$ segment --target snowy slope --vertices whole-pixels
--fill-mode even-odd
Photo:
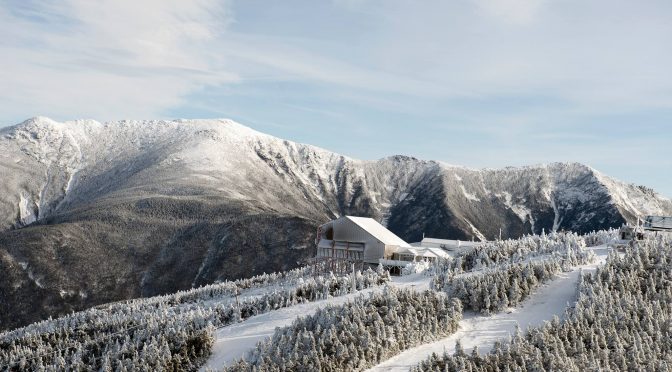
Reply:
[[[503,208],[528,227],[526,232],[543,228],[572,228],[562,214],[579,205],[606,198],[630,219],[636,215],[670,213],[672,203],[649,189],[621,183],[581,164],[555,164],[515,168],[475,170],[398,156],[376,161],[359,161],[308,145],[294,143],[263,134],[229,120],[124,121],[105,123],[88,120],[60,123],[41,116],[2,130],[0,140],[3,197],[0,201],[1,227],[22,226],[91,200],[139,191],[178,195],[186,188],[192,193],[200,187],[215,189],[223,197],[239,201],[250,201],[281,212],[305,211],[305,207],[335,215],[351,212],[364,212],[385,220],[396,206],[417,202],[417,189],[435,185],[443,196],[443,206],[455,211],[466,235],[482,229],[479,216],[472,216],[471,209],[484,207]],[[553,224],[546,223],[549,210],[553,213]],[[585,213],[581,218],[589,222],[595,217]],[[273,188],[257,189],[262,184]]]
[[[408,242],[421,240],[422,234],[438,238],[491,239],[498,236],[517,237],[528,233],[564,229],[586,232],[635,220],[637,214],[672,214],[672,203],[647,189],[620,183],[582,164],[555,164],[516,168],[476,170],[403,156],[394,156],[374,161],[357,160],[322,149],[269,136],[229,120],[124,121],[104,123],[86,120],[59,123],[40,116],[0,131],[0,268],[6,275],[0,286],[0,329],[115,300],[166,293],[208,283],[291,268],[312,255],[315,226],[341,215],[369,216],[383,222],[396,234]]]
[[[129,190],[173,195],[184,193],[183,189],[213,188],[222,197],[244,202],[249,201],[280,212],[293,212],[315,209],[316,202],[321,212],[337,215],[355,208],[359,198],[366,198],[372,208],[382,216],[425,169],[421,163],[404,158],[377,162],[358,161],[311,146],[286,141],[263,134],[229,120],[125,121],[104,124],[93,121],[80,121],[59,123],[46,118],[38,117],[2,131],[0,165],[4,175],[2,184],[6,197],[0,200],[4,219],[1,227],[22,226],[92,200],[127,194]],[[268,189],[259,190],[261,184]]]
[[[578,277],[581,272],[590,272],[605,262],[609,249],[605,246],[593,248],[598,258],[593,264],[581,266],[568,273],[561,273],[558,278],[544,285],[518,308],[512,309],[508,312],[499,313],[489,316],[484,316],[480,314],[466,314],[460,324],[460,330],[450,336],[435,342],[422,345],[405,351],[367,371],[407,371],[412,367],[425,360],[433,353],[441,355],[445,352],[452,355],[455,350],[455,345],[458,339],[466,352],[470,352],[474,347],[478,347],[479,353],[488,353],[496,341],[504,341],[515,332],[517,326],[523,331],[529,327],[541,325],[544,321],[551,321],[554,316],[562,317],[567,306],[573,304],[577,298]]]
[[[592,271],[604,263],[610,250],[606,245],[591,248],[596,254],[598,259],[592,264],[580,266],[569,272],[559,274],[556,279],[544,285],[523,302],[519,308],[489,316],[479,314],[467,313],[461,322],[459,331],[446,338],[409,349],[369,370],[372,371],[407,371],[433,353],[453,352],[456,340],[460,340],[465,350],[469,351],[476,345],[482,353],[488,352],[496,340],[503,341],[515,331],[517,325],[524,331],[528,326],[535,326],[552,319],[554,315],[562,316],[566,307],[576,300],[579,273]],[[296,318],[312,314],[319,308],[327,306],[337,306],[349,301],[356,296],[365,295],[374,291],[382,291],[385,287],[375,287],[347,295],[290,307],[256,316],[239,323],[227,326],[217,330],[215,343],[210,357],[201,370],[219,370],[243,357],[261,341],[271,337],[277,328],[289,326]],[[402,288],[412,288],[419,291],[428,290],[430,277],[419,274],[413,274],[408,276],[394,277],[390,285]]]
[[[210,357],[201,370],[211,369],[218,370],[245,356],[245,354],[255,348],[258,342],[271,337],[276,328],[288,326],[298,317],[313,313],[318,309],[329,305],[338,306],[351,300],[357,296],[366,295],[374,291],[382,291],[384,287],[380,286],[367,289],[350,294],[329,299],[294,306],[252,317],[240,323],[234,324],[217,330],[215,344]],[[430,278],[417,274],[393,278],[391,285],[400,288],[412,288],[419,291],[428,289]]]

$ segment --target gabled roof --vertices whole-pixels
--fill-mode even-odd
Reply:
[[[397,236],[372,218],[348,216],[344,217],[348,219],[353,222],[379,240],[383,243],[387,245],[397,245],[401,247],[410,247],[410,245],[402,239]]]

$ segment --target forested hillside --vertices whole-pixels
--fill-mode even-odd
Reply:
[[[579,299],[573,308],[568,308],[563,320],[557,318],[541,327],[519,332],[509,340],[502,340],[491,353],[482,356],[476,351],[464,350],[458,347],[454,355],[435,355],[415,368],[416,371],[490,371],[494,370],[519,371],[539,370],[562,371],[612,370],[617,371],[667,371],[672,367],[672,241],[669,236],[659,236],[640,241],[623,255],[614,253],[609,256],[607,263],[594,274],[583,276],[579,286]]]
[[[463,349],[458,343],[453,354],[434,355],[414,368],[418,370],[593,370],[666,370],[671,363],[672,281],[670,266],[672,259],[672,238],[664,234],[647,234],[644,240],[620,246],[614,230],[587,234],[557,233],[491,242],[451,259],[426,265],[423,273],[409,275],[414,281],[412,286],[404,285],[405,277],[392,278],[383,270],[340,276],[315,274],[310,267],[207,286],[170,295],[110,304],[0,334],[0,370],[135,370],[145,368],[156,370],[196,370],[206,364],[219,369],[264,371],[308,369],[317,364],[322,370],[342,371],[361,370],[375,366],[396,355],[441,339],[448,339],[463,326],[465,314],[472,320],[475,314],[495,314],[524,306],[545,283],[552,283],[561,275],[595,260],[594,249],[611,250],[604,265],[594,273],[584,273],[575,288],[577,300],[563,312],[545,314],[551,322],[523,333],[520,329],[509,338],[503,337],[488,354]],[[277,328],[269,322],[270,338],[261,338],[258,347],[236,347],[237,360],[213,365],[213,353],[220,353],[220,331],[235,324],[266,332],[256,318],[315,303],[285,326]]]

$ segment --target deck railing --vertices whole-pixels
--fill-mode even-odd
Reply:
[[[413,261],[398,260],[384,259],[380,259],[379,262],[381,265],[386,266],[404,267]]]

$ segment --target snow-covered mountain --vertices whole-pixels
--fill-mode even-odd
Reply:
[[[290,268],[313,253],[312,240],[315,227],[327,220],[345,214],[373,216],[407,241],[419,240],[424,232],[430,237],[490,239],[498,236],[517,237],[527,233],[563,229],[585,231],[619,225],[644,214],[672,214],[672,203],[648,188],[624,184],[581,164],[554,164],[515,168],[476,170],[402,156],[395,156],[375,161],[356,160],[309,145],[295,143],[269,136],[228,120],[125,121],[105,123],[87,120],[61,123],[39,117],[0,131],[0,272],[6,273],[0,284],[0,329],[113,300],[165,293],[215,281]]]

